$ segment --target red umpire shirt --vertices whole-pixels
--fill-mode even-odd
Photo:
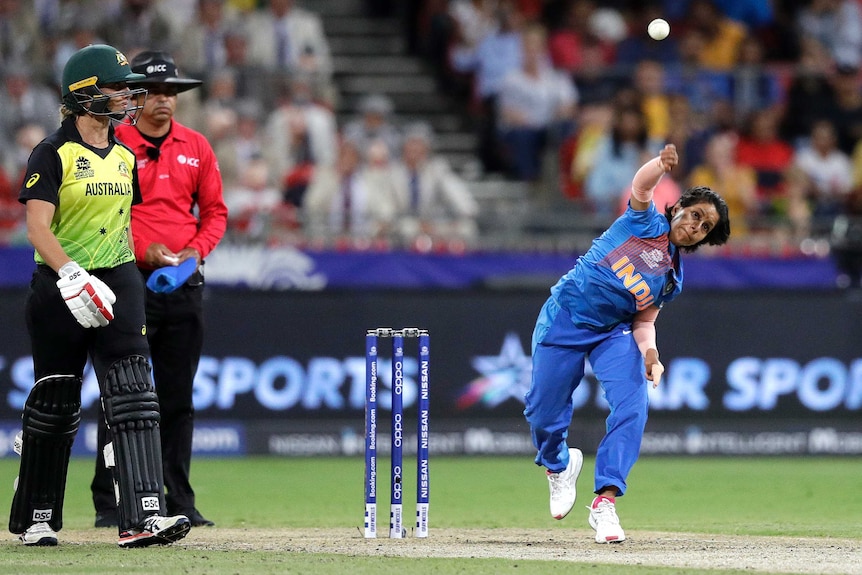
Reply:
[[[153,147],[134,126],[122,125],[115,127],[116,137],[134,151],[137,160],[138,174],[143,202],[132,207],[132,234],[138,267],[147,268],[144,258],[148,246],[154,242],[162,243],[175,253],[186,247],[196,248],[203,260],[213,250],[225,233],[228,212],[222,196],[222,182],[215,153],[204,136],[172,120],[171,129],[160,148]]]

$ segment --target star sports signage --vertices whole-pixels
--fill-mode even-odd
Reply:
[[[264,292],[210,289],[204,304],[208,330],[193,393],[199,423],[216,425],[212,431],[199,426],[198,446],[214,452],[285,453],[348,451],[351,437],[362,434],[365,387],[364,331],[373,326],[415,326],[428,329],[431,335],[430,381],[432,449],[466,452],[473,448],[502,453],[524,449],[523,399],[531,380],[530,336],[547,291],[476,291],[348,293]],[[656,453],[812,452],[851,453],[859,442],[851,435],[862,411],[862,301],[843,293],[691,292],[662,309],[657,325],[659,346],[666,369],[661,386],[651,392],[651,412],[644,449]],[[0,423],[19,428],[21,409],[34,380],[27,333],[22,321],[7,321],[0,335]],[[601,387],[589,368],[574,393],[573,431],[588,439],[608,414]],[[406,342],[403,366],[405,417],[415,417],[418,374],[416,342]],[[389,349],[380,349],[378,405],[385,413],[391,401]],[[91,369],[86,370],[82,398],[85,422],[97,420],[98,387]],[[23,297],[0,300],[0,315],[5,318],[20,317]],[[405,422],[405,435],[416,433]]]
[[[661,387],[650,389],[652,414],[687,410],[711,413],[759,413],[788,410],[795,413],[858,412],[862,409],[862,358],[845,362],[833,357],[818,357],[804,363],[788,357],[748,357],[732,358],[718,373],[708,358],[684,357],[665,358],[667,369]],[[224,357],[203,356],[195,382],[194,397],[197,414],[209,417],[241,416],[260,417],[284,412],[309,417],[335,413],[352,416],[363,410],[365,395],[365,357],[313,356],[305,360],[283,355],[256,360],[239,355]],[[471,355],[460,369],[432,363],[433,401],[443,411],[437,417],[519,414],[530,380],[531,360],[517,334],[509,333],[484,355]],[[0,371],[6,364],[11,385],[6,390],[4,411],[11,415],[20,410],[33,383],[32,358],[24,356],[10,361],[0,356]],[[576,412],[608,411],[600,385],[589,369],[572,396]],[[416,358],[404,357],[404,404],[408,407],[416,404],[418,389],[418,368]],[[381,359],[379,405],[386,410],[391,402],[391,380],[387,358]],[[88,369],[82,394],[83,410],[95,409],[99,395],[94,373]],[[450,374],[461,374],[453,380]]]

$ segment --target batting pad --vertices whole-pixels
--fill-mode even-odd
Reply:
[[[147,516],[155,514],[163,515],[165,507],[159,425],[160,416],[158,400],[150,376],[150,366],[143,356],[132,356],[115,362],[108,371],[104,395],[102,400],[106,420],[110,433],[115,465],[112,470],[118,501],[119,526],[121,531],[139,526]]]
[[[80,423],[82,380],[73,376],[49,376],[36,382],[25,402],[22,418],[23,422],[20,466],[17,487],[13,497],[9,526],[10,533],[21,534],[34,523],[45,522],[55,531],[61,530],[65,486],[71,449]]]

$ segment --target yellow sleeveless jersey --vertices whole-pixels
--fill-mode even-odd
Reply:
[[[53,203],[57,208],[50,228],[67,254],[85,269],[109,268],[136,260],[128,244],[131,204],[140,202],[140,192],[137,179],[136,162],[133,152],[116,141],[111,130],[108,148],[98,149],[83,143],[72,119],[66,119],[59,129],[36,146],[31,154],[19,198],[22,203],[34,198]],[[37,251],[34,258],[37,263],[46,263]]]

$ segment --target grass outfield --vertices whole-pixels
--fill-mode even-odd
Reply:
[[[856,496],[861,464],[857,458],[673,458],[643,457],[632,472],[628,495],[618,501],[618,512],[630,537],[639,532],[701,533],[705,534],[862,539],[862,499]],[[403,573],[564,573],[610,574],[729,573],[734,571],[631,566],[560,561],[423,558],[418,571],[414,560],[381,555],[398,542],[368,542],[382,549],[380,557],[361,557],[344,554],[228,549],[175,546],[153,550],[118,550],[113,530],[91,530],[93,515],[89,490],[93,462],[78,458],[72,460],[66,493],[65,524],[58,549],[23,548],[10,533],[0,541],[0,573],[205,573],[218,575],[231,573]],[[218,538],[219,529],[260,530],[264,539],[268,529],[342,529],[359,539],[363,512],[363,460],[354,458],[310,458],[296,459],[259,457],[240,459],[195,459],[192,472],[200,510],[218,524],[206,536]],[[590,501],[592,488],[592,459],[588,458],[578,484],[580,497],[571,516],[564,521],[551,520],[547,510],[547,481],[529,457],[431,459],[431,542],[436,528],[453,534],[461,530],[492,534],[494,529],[538,529],[565,536],[573,530],[587,529],[585,504]],[[0,460],[0,493],[8,493],[0,503],[0,521],[7,526],[12,483],[17,472],[17,458]],[[378,502],[382,535],[388,504],[388,460],[381,457]],[[408,465],[405,474],[405,517],[411,517],[415,494],[415,470]],[[62,544],[79,532],[104,543]],[[624,554],[627,543],[612,548]]]

